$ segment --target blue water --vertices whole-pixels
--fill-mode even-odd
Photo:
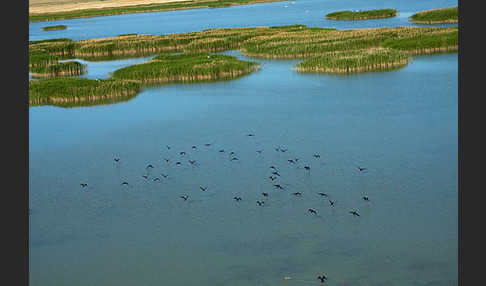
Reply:
[[[146,89],[130,101],[109,105],[69,108],[46,106],[29,108],[29,202],[32,213],[30,217],[29,277],[31,285],[294,285],[318,283],[317,276],[324,273],[329,278],[324,285],[457,285],[457,130],[458,54],[416,56],[406,67],[392,71],[351,75],[299,74],[292,69],[298,61],[250,59],[261,63],[261,71],[230,81],[194,84],[170,84]],[[371,6],[415,10],[451,6],[455,3],[427,2],[366,3]],[[90,66],[88,77],[104,77],[127,62],[105,62]],[[344,2],[338,7],[360,9],[359,2]],[[270,181],[271,165],[276,165],[281,176]],[[144,33],[154,27],[149,21],[136,31],[122,31]],[[336,202],[334,207],[316,192],[326,192]],[[204,18],[203,10],[173,12],[180,17],[185,13],[194,13]],[[117,24],[99,30],[100,36],[107,36]],[[269,4],[219,9],[226,12]],[[115,16],[90,19],[97,21],[117,21]],[[213,21],[211,14],[219,10],[206,10],[207,23]],[[357,210],[361,217],[352,217],[349,210]],[[307,208],[317,209],[317,215],[308,214]],[[256,200],[265,200],[265,206],[256,206]],[[189,194],[187,202],[178,197],[183,194]],[[233,201],[233,196],[242,196],[242,202]],[[276,183],[282,184],[284,190],[274,189]],[[228,17],[227,26],[238,20]],[[231,161],[231,150],[239,160]],[[247,59],[235,50],[232,55]],[[162,19],[163,13],[149,13]],[[369,203],[362,200],[363,194],[370,198]],[[299,158],[295,165],[286,160]],[[299,190],[303,197],[291,195]],[[361,173],[357,166],[368,168]],[[276,151],[277,146],[289,151]],[[199,186],[208,186],[206,193]],[[197,160],[194,166],[187,160]],[[79,183],[89,183],[83,189]]]

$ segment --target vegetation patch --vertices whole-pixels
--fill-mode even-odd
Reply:
[[[70,61],[66,62],[57,62],[53,64],[41,65],[37,65],[30,68],[30,72],[34,78],[45,77],[49,77],[72,76],[82,75],[85,71],[86,66],[76,61]]]
[[[47,31],[58,30],[62,30],[67,29],[67,26],[65,25],[58,25],[54,26],[47,26],[42,28],[42,30]]]
[[[52,105],[63,106],[82,105],[88,103],[127,98],[135,96],[141,90],[141,85],[135,82],[115,80],[111,79],[107,80],[94,80],[82,78],[54,78],[35,81],[29,81],[29,103],[31,106],[42,105]]]
[[[410,17],[410,21],[417,24],[439,24],[454,23],[458,23],[458,6],[453,7],[436,9],[418,12]]]
[[[206,53],[189,53],[175,55],[167,54],[163,54],[156,57],[149,62],[130,66],[118,70],[113,73],[113,78],[115,79],[135,81],[146,84],[177,82],[187,82],[210,81],[228,79],[247,74],[258,69],[258,63],[254,62],[243,61],[231,56],[225,55],[217,55]]]
[[[407,65],[410,57],[404,52],[390,49],[378,48],[374,49],[348,52],[336,52],[327,54],[323,56],[315,57],[302,62],[297,65],[297,71],[302,72],[337,73],[342,74],[362,72],[373,71],[380,71],[396,69]]]
[[[363,20],[372,19],[387,18],[396,16],[397,12],[395,9],[376,9],[374,10],[358,11],[354,11],[348,10],[335,12],[327,14],[326,17],[327,19],[336,20]]]

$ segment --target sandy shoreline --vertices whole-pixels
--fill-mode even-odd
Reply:
[[[130,6],[138,5],[159,4],[175,2],[180,2],[191,1],[189,0],[90,0],[86,1],[64,0],[29,0],[29,14],[53,13],[79,10],[92,9],[97,9]]]

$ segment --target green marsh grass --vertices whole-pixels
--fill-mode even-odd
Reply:
[[[326,18],[333,20],[363,20],[372,19],[387,18],[396,16],[398,10],[392,9],[377,9],[373,10],[359,11],[354,11],[348,10],[335,12],[327,14]]]
[[[53,26],[47,26],[42,28],[42,30],[46,31],[59,30],[63,30],[67,29],[67,26],[65,25],[57,25]]]
[[[435,24],[454,23],[458,23],[458,6],[453,7],[434,9],[419,12],[415,14],[410,17],[410,21],[414,23],[421,24]]]

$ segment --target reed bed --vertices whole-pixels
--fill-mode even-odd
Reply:
[[[419,24],[437,24],[454,23],[458,23],[458,6],[453,7],[434,9],[419,12],[413,15],[409,18],[411,22]]]
[[[117,70],[113,74],[113,79],[136,81],[145,84],[169,83],[180,82],[193,82],[210,81],[228,79],[247,74],[258,69],[258,63],[253,62],[243,61],[231,56],[225,55],[217,55],[206,53],[189,53],[176,55],[166,54],[161,54],[150,61],[145,63],[134,65]]]
[[[59,30],[63,30],[67,29],[67,26],[65,25],[57,25],[53,26],[47,26],[42,28],[42,30],[46,31]]]
[[[136,95],[141,90],[141,85],[135,82],[115,80],[111,79],[107,80],[94,80],[82,78],[54,78],[29,82],[29,104],[33,106],[36,105],[63,105],[76,104],[84,102],[92,102],[127,97]]]
[[[154,4],[130,6],[115,8],[90,9],[53,13],[33,13],[29,14],[29,21],[31,22],[48,21],[77,18],[107,16],[112,15],[147,12],[165,11],[169,11],[183,9],[210,8],[226,7],[230,6],[258,3],[280,1],[282,0],[216,0],[218,1],[210,0],[195,0],[179,3]]]
[[[354,11],[348,10],[335,12],[327,14],[326,17],[327,19],[336,20],[363,20],[372,19],[387,18],[396,16],[398,10],[392,9],[376,9],[374,10],[358,11]]]
[[[410,57],[405,52],[390,49],[380,48],[348,52],[335,52],[327,54],[323,56],[315,57],[302,62],[297,65],[297,71],[309,73],[332,73],[343,74],[363,72],[374,71],[382,71],[396,69],[407,65]]]
[[[53,64],[41,65],[37,65],[30,68],[30,73],[31,71],[33,77],[38,78],[43,77],[52,78],[50,77],[69,76],[76,76],[85,73],[86,65],[80,63],[75,61],[69,61],[67,62],[57,62]]]

